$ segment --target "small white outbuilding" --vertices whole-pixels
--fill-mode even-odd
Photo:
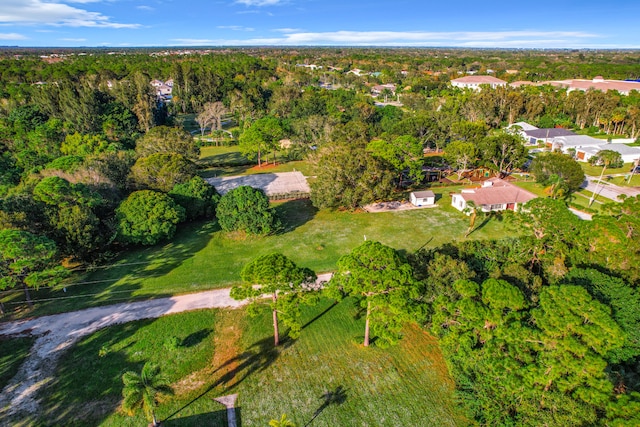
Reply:
[[[413,205],[418,207],[425,206],[431,206],[435,204],[435,194],[429,190],[424,191],[418,191],[410,193],[410,201]]]

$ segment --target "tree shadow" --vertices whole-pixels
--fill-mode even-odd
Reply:
[[[336,389],[325,392],[320,398],[322,400],[322,404],[317,408],[312,417],[303,427],[309,427],[313,421],[327,408],[332,405],[339,406],[346,402],[347,398],[347,390],[341,385],[336,387]]]
[[[23,425],[97,425],[116,411],[120,404],[122,388],[122,374],[126,371],[139,372],[145,361],[132,361],[127,355],[124,347],[113,352],[113,347],[133,334],[136,330],[152,323],[155,318],[123,324],[116,330],[107,328],[96,331],[90,337],[74,345],[74,350],[65,352],[60,359],[46,386],[39,391],[37,397],[41,400],[40,414],[33,414],[33,422]],[[126,347],[136,345],[132,340]]]
[[[229,371],[225,372],[216,380],[212,383],[200,394],[170,415],[165,418],[165,420],[170,420],[181,411],[187,408],[216,388],[223,388],[227,394],[234,389],[252,374],[262,372],[271,366],[277,359],[282,351],[293,345],[293,340],[287,337],[281,340],[280,345],[275,347],[273,343],[273,337],[269,336],[252,344],[246,351],[226,361],[214,370],[211,375],[214,376],[219,372],[231,367]]]
[[[276,215],[282,220],[282,227],[278,234],[282,234],[290,232],[305,224],[313,219],[318,211],[318,209],[313,206],[310,200],[306,199],[300,199],[296,200],[290,200],[275,206]]]
[[[42,300],[29,315],[40,315],[68,311],[132,300],[136,292],[144,288],[142,283],[147,279],[161,277],[166,275],[202,250],[209,244],[212,234],[221,229],[215,220],[180,225],[172,241],[159,243],[148,247],[134,247],[122,253],[115,262],[111,261],[108,265],[99,265],[87,270],[82,276],[78,275],[74,276],[74,282],[54,289],[45,289],[31,293],[35,300]],[[152,299],[170,296],[170,293],[158,293],[141,295],[136,299]]]
[[[226,409],[200,414],[194,415],[171,419],[170,421],[163,421],[161,426],[168,427],[197,427],[206,426],[227,427],[227,413]],[[236,407],[236,413],[237,427],[242,426],[239,420],[240,408]]]
[[[213,332],[213,329],[206,328],[199,331],[192,333],[183,339],[180,343],[180,347],[184,347],[186,348],[193,347],[199,344]]]
[[[306,322],[301,328],[301,330],[303,330],[321,318],[335,307],[338,303],[338,301],[333,301],[327,308],[313,318]]]

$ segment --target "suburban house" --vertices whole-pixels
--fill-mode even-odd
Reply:
[[[410,201],[413,205],[418,207],[425,206],[430,206],[435,205],[435,194],[430,189],[425,191],[416,191],[410,193]]]
[[[601,144],[594,146],[589,146],[576,149],[576,159],[579,161],[583,161],[587,162],[601,150],[609,150],[619,152],[624,163],[637,163],[640,159],[640,148],[636,147],[631,147],[624,144]]]
[[[571,154],[572,151],[576,151],[584,147],[594,147],[603,144],[603,140],[584,135],[565,135],[554,137],[548,144],[548,148],[555,150],[559,150],[566,154]]]
[[[601,76],[597,76],[591,80],[585,79],[572,79],[549,81],[535,82],[519,81],[511,83],[510,86],[515,87],[519,87],[523,85],[534,85],[538,86],[545,85],[549,85],[565,89],[569,92],[576,90],[586,91],[592,89],[605,92],[611,90],[617,91],[623,95],[629,95],[630,92],[634,90],[640,92],[640,82],[636,81],[611,80],[605,79]]]
[[[575,136],[576,134],[568,129],[560,128],[541,128],[537,129],[529,130],[524,130],[520,132],[527,142],[534,145],[540,142],[544,143],[546,145],[550,145],[554,139],[560,137]]]
[[[592,157],[602,150],[609,150],[619,152],[624,163],[631,163],[637,161],[640,157],[640,147],[632,147],[620,142],[614,142],[608,143],[602,140],[584,135],[572,135],[553,138],[550,144],[550,149],[559,150],[566,154],[573,154],[578,161],[583,161],[587,162]]]
[[[481,75],[477,76],[468,76],[455,79],[451,80],[452,86],[461,88],[466,89],[470,89],[478,91],[481,90],[483,85],[487,85],[494,89],[500,86],[506,86],[507,82],[497,78],[491,76]]]
[[[586,90],[593,89],[605,92],[611,90],[617,91],[623,95],[628,95],[633,90],[640,92],[640,82],[634,81],[610,80],[606,80],[601,76],[597,76],[591,80],[581,79],[574,79],[546,82],[549,84],[559,87],[566,88],[568,92],[575,90],[588,91]]]
[[[384,84],[376,85],[371,88],[371,93],[374,95],[379,95],[386,89],[387,89],[394,95],[395,95],[396,89],[396,85],[391,83],[387,84]]]
[[[467,209],[469,202],[472,202],[484,212],[508,210],[516,211],[525,203],[537,197],[537,196],[508,182],[496,177],[497,178],[491,178],[483,182],[481,187],[470,189],[464,189],[459,193],[452,195],[452,206],[463,212]]]

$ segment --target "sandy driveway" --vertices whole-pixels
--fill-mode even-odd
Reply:
[[[64,313],[25,320],[0,324],[0,335],[32,335],[37,337],[30,354],[15,376],[0,394],[0,421],[3,416],[24,413],[34,414],[38,411],[39,403],[35,398],[38,390],[50,382],[59,358],[75,341],[104,327],[142,319],[155,318],[169,314],[200,309],[215,308],[236,308],[244,305],[244,301],[236,301],[229,297],[229,289],[214,290],[172,297],[92,308],[74,312]],[[322,284],[330,279],[331,273],[318,275],[318,283]]]

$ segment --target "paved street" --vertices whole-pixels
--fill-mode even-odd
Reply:
[[[581,187],[589,191],[596,193],[596,199],[607,202],[601,198],[605,198],[616,201],[622,201],[617,197],[624,194],[629,197],[634,197],[640,194],[640,189],[633,187],[624,187],[609,183],[604,184],[604,185],[598,182],[598,177],[586,176],[586,180]]]

